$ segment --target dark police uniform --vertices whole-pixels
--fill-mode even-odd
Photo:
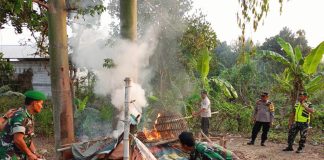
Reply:
[[[256,102],[256,104],[253,116],[255,120],[255,122],[252,130],[251,141],[247,144],[252,145],[253,145],[257,137],[257,135],[261,129],[262,127],[261,144],[263,147],[264,145],[264,143],[267,139],[267,137],[271,124],[274,120],[274,106],[272,102],[268,100],[264,102],[261,99]]]

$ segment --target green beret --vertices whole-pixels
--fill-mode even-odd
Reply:
[[[46,100],[46,97],[44,93],[39,91],[33,90],[32,90],[25,92],[24,96],[25,94],[26,98],[28,98],[26,97],[36,100]]]

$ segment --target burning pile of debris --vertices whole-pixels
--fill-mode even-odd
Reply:
[[[183,118],[180,114],[176,114],[167,112],[163,112],[158,114],[154,123],[152,130],[144,129],[136,134],[130,134],[130,139],[132,139],[132,144],[130,148],[130,160],[142,160],[147,159],[154,160],[161,159],[165,160],[169,159],[180,160],[184,159],[189,156],[187,152],[182,151],[180,146],[178,142],[176,142],[180,133],[187,130],[187,124],[184,116]],[[68,149],[72,152],[74,159],[122,159],[124,151],[124,145],[123,141],[124,133],[123,133],[116,139],[111,139],[111,138],[93,141],[85,143],[73,144]],[[210,145],[216,147],[219,152],[225,155],[230,155],[234,159],[238,159],[233,153],[218,145],[213,142],[207,137],[206,137]]]
[[[187,124],[180,114],[178,114],[165,112],[163,113],[159,113],[156,119],[152,130],[148,131],[145,127],[142,132],[138,132],[137,134],[137,138],[144,142],[149,143],[160,141],[167,140],[177,139],[177,136],[182,132],[187,130]]]

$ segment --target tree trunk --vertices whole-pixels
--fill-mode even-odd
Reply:
[[[304,91],[304,87],[303,82],[301,78],[301,76],[296,76],[295,80],[294,78],[293,87],[293,91],[292,89],[290,97],[291,99],[291,111],[293,111],[295,106],[295,104],[298,100],[299,93],[303,92]],[[294,121],[294,117],[292,113],[291,114],[289,118],[289,122],[288,125],[290,126]]]
[[[303,92],[304,90],[303,82],[301,78],[299,77],[301,76],[296,76],[298,77],[294,79],[293,87],[294,87],[292,92],[291,93],[291,105],[292,109],[293,109],[296,102],[297,100],[298,102],[298,97],[299,93]]]
[[[65,7],[65,0],[49,0],[49,36],[49,45],[51,77],[52,99],[53,104],[54,108],[54,123],[55,145],[56,150],[62,145],[74,142],[73,112],[71,95],[71,91],[69,75],[69,68],[68,59],[66,21],[67,13]],[[67,158],[68,153],[63,152],[63,160]],[[57,151],[56,159],[62,159],[62,158]]]
[[[132,40],[130,41],[135,41],[137,36],[137,0],[120,0],[120,23],[121,37],[127,39]]]

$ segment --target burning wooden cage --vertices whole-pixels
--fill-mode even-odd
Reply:
[[[187,124],[185,120],[180,114],[165,112],[163,113],[159,113],[155,121],[155,123],[152,130],[148,131],[144,128],[143,132],[139,132],[138,134],[138,138],[146,142],[151,142],[159,140],[165,140],[177,138],[180,133],[187,130]]]

